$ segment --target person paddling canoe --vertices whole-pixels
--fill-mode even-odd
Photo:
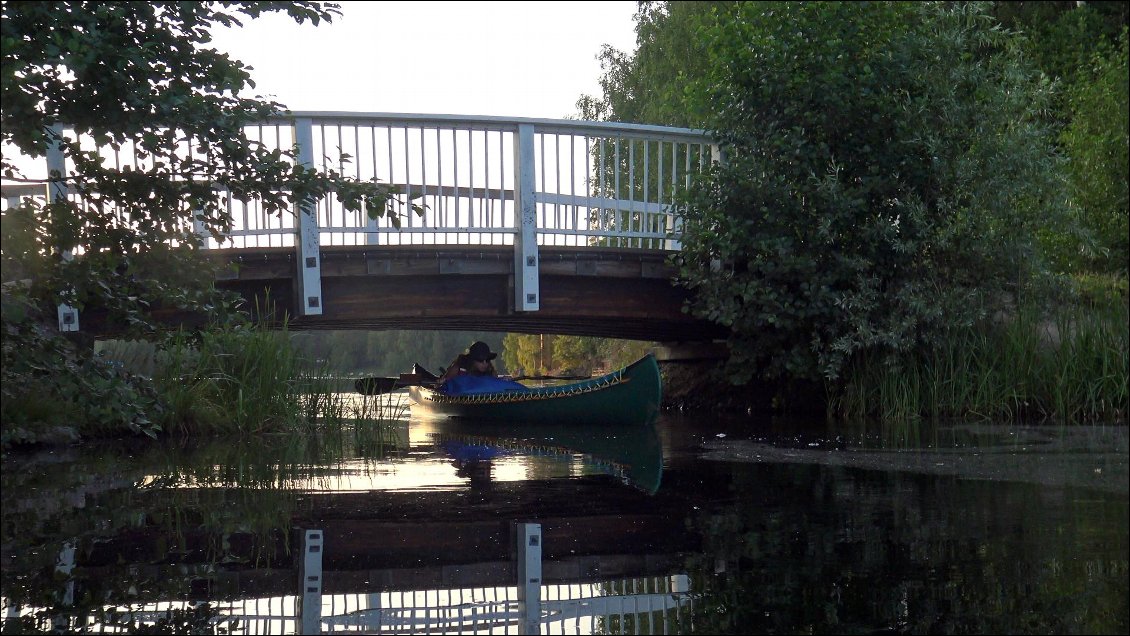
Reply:
[[[465,375],[496,377],[497,373],[491,361],[497,357],[496,353],[492,352],[487,344],[481,341],[476,341],[464,352],[458,355],[447,368],[438,381],[442,383],[456,376]]]

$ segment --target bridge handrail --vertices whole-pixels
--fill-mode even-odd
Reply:
[[[512,130],[522,123],[535,126],[540,132],[603,135],[618,133],[630,133],[624,136],[647,137],[651,139],[674,140],[696,142],[710,141],[709,133],[702,129],[622,122],[475,115],[334,111],[287,111],[282,114],[268,119],[263,123],[290,123],[299,118],[333,121],[345,124],[369,123],[373,121],[403,122],[424,125],[442,125],[446,127],[456,124],[465,124],[484,130]]]
[[[382,180],[435,203],[457,201],[496,202],[500,211],[521,197],[514,186],[524,158],[529,169],[539,170],[544,181],[526,196],[543,207],[554,206],[558,223],[548,222],[545,214],[539,216],[535,233],[543,243],[548,235],[556,238],[558,244],[569,244],[564,236],[592,237],[615,243],[617,247],[655,247],[660,244],[678,250],[677,229],[669,215],[670,201],[663,201],[678,184],[674,182],[680,167],[690,172],[689,160],[682,166],[670,165],[666,180],[659,162],[674,159],[680,143],[687,158],[694,154],[690,147],[698,145],[696,160],[702,166],[704,157],[716,151],[704,130],[631,123],[473,115],[326,111],[289,111],[247,127],[259,130],[260,142],[266,138],[263,127],[295,127],[297,121],[307,121],[324,135],[328,127],[355,129],[383,127],[403,127],[405,165],[408,161],[407,130],[419,131],[515,134],[527,125],[543,144],[542,157],[518,157],[508,174],[483,175],[485,180],[495,177],[498,183],[460,184],[458,175],[451,175],[456,182],[447,182],[449,174],[438,179],[388,178]],[[320,236],[329,240],[381,242],[375,235],[395,231],[395,235],[487,233],[497,242],[509,244],[519,227],[511,212],[485,223],[452,222],[436,217],[418,221],[410,216],[399,230],[387,222],[369,223],[364,215],[334,214],[332,197],[327,197],[318,224]],[[298,225],[272,221],[252,202],[244,205],[243,214],[232,205],[234,228],[225,244],[209,241],[209,247],[277,246],[294,242],[273,240],[269,237],[298,234]],[[589,158],[583,174],[570,174],[572,190],[566,192],[557,179],[557,189],[544,182],[546,168],[571,168],[567,161],[545,156],[544,141],[551,136],[612,142],[605,157]],[[587,225],[575,217],[572,224],[560,222],[560,206],[624,212],[631,216],[651,215],[650,224],[637,217],[637,223]],[[9,204],[19,197],[48,198],[43,184],[3,184],[3,196]],[[650,181],[650,175],[630,175],[636,164],[644,171],[653,166],[658,170],[654,192],[640,192],[640,177]],[[642,146],[645,156],[654,143],[659,150],[655,157],[612,157],[621,148],[631,156]],[[312,148],[311,163],[320,153],[324,167],[343,167],[343,163],[331,166],[324,148]],[[437,171],[443,170],[442,157],[419,157],[421,172],[426,172],[426,162],[435,160]],[[600,169],[593,161],[604,161],[607,166],[603,171],[609,183],[591,183]],[[297,134],[276,140],[279,146],[299,141]],[[362,174],[359,169],[352,177],[381,179],[379,174]],[[442,242],[465,243],[462,239],[445,236]],[[571,147],[569,161],[576,163],[578,150]],[[129,156],[123,161],[114,150],[113,161],[129,164]],[[440,154],[458,149],[441,149],[438,144],[434,149]],[[661,144],[669,144],[667,156],[663,157]],[[574,190],[586,178],[584,192]],[[421,138],[419,153],[428,152]],[[591,146],[579,152],[598,152]],[[629,175],[615,172],[626,167]],[[368,171],[375,172],[375,158]],[[390,151],[388,164],[394,163]],[[642,239],[652,239],[645,246]]]

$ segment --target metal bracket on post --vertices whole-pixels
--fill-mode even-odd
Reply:
[[[61,141],[63,132],[61,126],[55,125],[50,129],[57,137],[50,142],[46,151],[46,159],[48,174],[48,202],[52,204],[67,200],[68,188],[66,184],[66,168],[65,157],[62,150]],[[58,328],[60,332],[79,332],[79,314],[78,309],[67,303],[60,303],[57,308]],[[69,262],[74,258],[71,249],[64,248],[61,255],[63,260]]]
[[[534,523],[515,523],[517,555],[517,596],[519,611],[519,635],[540,634],[541,614],[542,552],[542,538],[541,525]]]
[[[324,535],[322,530],[303,530],[302,552],[299,572],[301,589],[299,594],[301,627],[300,634],[321,634],[322,587],[322,551]]]
[[[198,209],[194,209],[192,224],[193,232],[199,242],[199,247],[203,249],[208,247],[208,242],[211,236],[204,223],[203,218],[203,211]]]
[[[73,571],[75,567],[75,559],[76,549],[73,541],[65,541],[59,555],[55,568],[55,573],[58,578],[65,580],[63,592],[58,599],[58,609],[68,608],[74,604],[74,590],[75,584],[73,576]],[[72,621],[64,613],[60,613],[50,618],[51,628],[61,633],[69,631],[73,628]]]
[[[515,220],[517,224],[514,247],[515,253],[514,275],[515,309],[519,311],[536,311],[540,309],[539,268],[539,255],[537,241],[537,223],[535,189],[534,150],[534,129],[532,124],[520,124],[515,139]]]
[[[365,243],[368,245],[378,245],[380,240],[379,234],[380,230],[378,223],[378,219],[374,218],[368,216],[368,209],[362,211],[362,214],[365,214],[366,232],[366,239]],[[393,210],[386,213],[390,215],[394,214]]]
[[[726,159],[725,152],[720,145],[716,144],[710,144],[711,163],[714,164],[726,165]]]
[[[296,221],[297,277],[299,297],[299,314],[304,316],[315,315],[322,315],[323,311],[320,266],[320,245],[316,206],[311,202],[299,203],[296,213]],[[303,167],[314,168],[313,149],[312,119],[307,117],[295,119],[295,139],[298,146],[298,161]]]
[[[57,307],[57,314],[58,328],[60,332],[77,332],[79,329],[79,314],[78,309],[67,303],[60,303]]]

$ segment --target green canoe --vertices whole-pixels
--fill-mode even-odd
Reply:
[[[661,398],[661,384],[658,366],[654,356],[649,354],[639,360],[623,368],[600,377],[564,385],[533,388],[527,391],[513,391],[453,396],[422,386],[408,386],[414,411],[444,416],[497,421],[567,424],[638,425],[650,423],[658,412]]]

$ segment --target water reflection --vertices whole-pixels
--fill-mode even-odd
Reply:
[[[604,474],[616,477],[627,485],[653,495],[660,487],[663,465],[663,454],[660,439],[654,427],[603,427],[587,425],[560,426],[526,422],[503,424],[492,422],[467,422],[451,419],[436,418],[418,420],[416,425],[423,435],[432,440],[453,460],[452,464],[470,479],[473,475],[480,484],[484,478],[509,480],[530,478],[532,469],[541,478],[581,476]]]
[[[401,420],[378,430],[347,429],[339,434],[156,446],[94,446],[3,458],[2,594],[9,620],[22,608],[39,608],[18,630],[58,628],[109,606],[143,608],[151,632],[154,619],[193,630],[231,629],[244,633],[299,631],[298,562],[306,529],[324,532],[322,625],[367,625],[409,631],[408,617],[425,618],[433,631],[516,632],[513,522],[532,521],[541,525],[546,630],[588,633],[908,632],[1125,633],[1127,626],[1127,565],[1126,428],[1075,429],[959,425],[899,433],[772,421],[662,416],[654,428],[630,430],[475,424],[428,419]]]

